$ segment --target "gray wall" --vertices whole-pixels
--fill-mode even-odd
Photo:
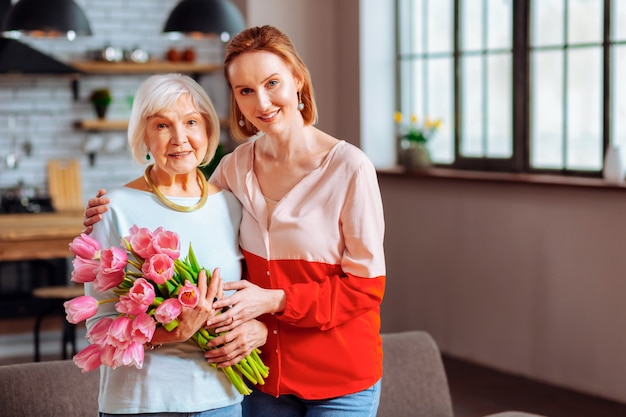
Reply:
[[[18,116],[16,137],[20,159],[18,169],[7,169],[0,162],[0,188],[13,187],[20,182],[39,188],[46,188],[46,161],[55,158],[78,158],[81,162],[83,196],[85,200],[100,188],[112,188],[140,175],[143,169],[132,160],[126,142],[126,132],[111,132],[91,133],[73,129],[74,122],[81,119],[91,119],[96,117],[87,97],[94,88],[108,87],[114,96],[107,119],[127,119],[130,112],[129,97],[133,96],[138,86],[149,74],[139,74],[130,76],[87,75],[80,78],[78,101],[73,98],[70,79],[66,76],[0,75],[0,157],[11,151],[12,139],[8,131],[9,116]],[[139,46],[149,51],[154,57],[161,58],[170,46],[182,47],[191,46],[197,49],[197,61],[222,63],[222,46],[219,41],[170,41],[161,32],[165,19],[178,0],[159,0],[159,7],[151,0],[78,0],[89,20],[94,33],[92,37],[78,38],[73,42],[61,39],[25,39],[24,42],[62,61],[84,59],[87,50],[102,48],[105,44],[128,49]],[[227,91],[222,71],[200,77],[200,81],[212,98],[221,117],[226,117],[228,108]],[[28,140],[32,145],[32,155],[22,153],[22,145]],[[90,150],[98,153],[93,167],[88,162],[87,154]]]
[[[402,178],[383,174],[379,176],[383,197],[387,225],[386,246],[388,284],[382,310],[383,330],[388,331],[419,329],[429,331],[448,354],[503,370],[625,402],[626,394],[623,377],[626,371],[626,325],[623,319],[626,312],[626,267],[624,252],[626,193],[622,190],[597,189],[529,184],[479,182],[450,179]]]

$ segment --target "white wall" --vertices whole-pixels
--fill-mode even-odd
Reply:
[[[79,158],[82,165],[83,192],[85,200],[102,187],[109,188],[120,185],[141,174],[143,168],[133,161],[127,146],[125,131],[94,135],[73,129],[73,123],[80,118],[95,118],[87,97],[93,88],[106,86],[112,90],[114,100],[107,116],[113,119],[126,119],[130,111],[128,100],[148,74],[132,76],[85,76],[80,79],[80,96],[78,101],[74,101],[68,77],[0,75],[0,156],[6,156],[11,150],[11,139],[8,132],[8,119],[10,115],[17,115],[18,126],[16,138],[20,147],[28,139],[33,145],[32,156],[21,154],[18,169],[10,170],[0,163],[0,188],[12,187],[20,182],[45,189],[46,178],[45,169],[46,161],[53,158]],[[171,42],[160,32],[167,16],[178,0],[159,0],[159,7],[155,7],[155,0],[78,0],[90,22],[94,36],[73,41],[46,39],[42,40],[24,39],[25,42],[63,61],[83,58],[87,50],[100,48],[107,44],[128,49],[138,45],[160,58],[170,46],[193,46],[198,52],[198,62],[222,62],[222,50],[219,42],[194,41]],[[227,92],[222,72],[201,77],[201,82],[212,98],[221,117],[227,115]],[[93,167],[89,165],[85,150],[86,146],[95,146],[99,151]]]
[[[336,97],[338,86],[337,68],[336,68],[338,20],[337,15],[334,11],[338,2],[334,0],[247,0],[246,4],[247,22],[249,26],[274,25],[287,34],[295,46],[299,54],[307,65],[311,74],[319,113],[319,121],[317,126],[331,135],[338,135],[337,128],[341,114]],[[352,143],[359,140],[356,138],[344,138]]]

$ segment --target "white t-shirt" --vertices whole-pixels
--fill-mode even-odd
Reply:
[[[113,369],[101,365],[99,410],[106,413],[123,414],[166,412],[196,412],[233,405],[241,401],[242,397],[227,379],[221,370],[216,369],[207,363],[202,351],[192,340],[182,343],[164,344],[160,350],[146,351],[142,369],[124,366]],[[91,236],[100,242],[103,248],[120,245],[122,237],[128,236],[130,227],[135,225],[153,230],[160,226],[180,234],[181,257],[186,257],[190,241],[200,265],[209,270],[219,267],[224,282],[241,280],[241,264],[242,256],[238,245],[239,227],[241,219],[241,205],[231,192],[223,191],[209,196],[205,205],[196,211],[186,213],[175,211],[164,206],[152,193],[121,187],[111,191],[106,195],[110,200],[108,211],[103,216],[103,220],[95,225]],[[115,303],[101,304],[97,315],[87,321],[87,329],[91,328],[99,318],[116,316]],[[100,299],[114,298],[113,290],[102,293],[95,291],[91,284],[85,284],[85,293]],[[167,197],[176,204],[190,206],[198,202],[198,198]]]

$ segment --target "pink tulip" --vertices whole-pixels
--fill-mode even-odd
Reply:
[[[96,260],[87,259],[77,256],[72,261],[73,266],[73,270],[71,276],[71,281],[79,283],[83,283],[90,282],[94,281],[97,275],[98,270],[100,263]]]
[[[197,286],[186,280],[184,286],[180,287],[178,293],[178,299],[183,307],[194,308],[198,305],[199,301],[199,290]]]
[[[142,272],[145,278],[151,280],[157,284],[163,284],[174,276],[174,261],[168,256],[164,254],[155,254],[146,260],[142,267]]]
[[[145,228],[140,228],[134,224],[129,231],[130,235],[125,238],[131,246],[134,252],[144,259],[148,258],[156,253],[153,246],[153,234],[149,229]]]
[[[147,280],[142,278],[137,278],[128,292],[128,296],[134,300],[138,303],[148,306],[154,301],[155,297],[155,292],[153,286]]]
[[[116,309],[118,312],[132,315],[137,315],[145,312],[154,300],[155,296],[154,288],[152,286],[148,281],[142,278],[137,278],[127,294],[121,296],[119,301],[116,305]]]
[[[94,324],[87,333],[86,337],[91,343],[101,345],[105,344],[108,338],[109,330],[113,320],[113,318],[108,317],[104,317]]]
[[[75,355],[73,358],[74,363],[81,369],[83,373],[89,372],[99,367],[102,363],[100,359],[101,352],[102,348],[96,344],[90,344],[85,348]]]
[[[88,296],[80,296],[67,301],[63,304],[66,314],[66,320],[72,324],[76,324],[95,315],[98,308],[98,301],[94,297]]]
[[[110,273],[106,273],[102,271],[99,271],[96,278],[93,282],[94,289],[103,292],[111,289],[116,287],[123,281],[125,273],[124,271],[114,271]]]
[[[173,260],[179,259],[180,253],[180,246],[179,237],[177,233],[170,231],[165,230],[163,227],[158,227],[154,232],[154,237],[152,241],[153,246],[156,252],[164,254],[168,256]]]
[[[117,349],[116,347],[112,345],[107,343],[107,344],[101,346],[101,351],[100,358],[102,365],[115,369],[117,366],[114,360]]]
[[[69,249],[72,254],[86,259],[97,259],[101,248],[101,246],[98,241],[94,239],[85,233],[81,233],[81,235],[73,239],[73,240],[69,245]]]
[[[118,349],[127,347],[131,341],[132,329],[132,319],[127,316],[118,316],[113,320],[109,329],[109,335],[107,343],[113,346]]]
[[[142,345],[151,340],[153,336],[156,329],[156,324],[154,320],[147,314],[143,313],[136,316],[132,324],[132,331],[131,338],[133,341]]]
[[[100,270],[103,270],[107,272],[124,271],[128,261],[128,256],[125,251],[118,247],[107,248],[101,251],[101,259]]]
[[[126,347],[122,349],[117,349],[113,358],[114,363],[115,361],[115,366],[129,366],[134,365],[137,369],[141,369],[143,364],[144,358],[144,348],[143,344],[133,342]]]
[[[154,316],[156,320],[160,323],[164,324],[168,324],[174,320],[181,314],[182,310],[182,306],[178,299],[174,298],[164,299],[163,303],[156,308]]]
[[[106,291],[119,285],[123,281],[125,274],[125,270],[128,260],[128,256],[126,252],[116,247],[113,247],[102,250],[101,255],[101,261],[96,278],[93,282],[94,288],[100,291]]]
[[[130,315],[135,315],[140,314],[146,312],[147,306],[142,305],[137,303],[132,299],[127,296],[129,295],[121,295],[118,301],[115,305],[115,309],[120,313]]]

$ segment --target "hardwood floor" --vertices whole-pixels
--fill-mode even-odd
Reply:
[[[455,417],[481,417],[489,414],[506,411],[523,411],[538,414],[549,417],[626,417],[626,404],[616,402],[583,394],[492,370],[452,358],[443,356],[455,413]]]

